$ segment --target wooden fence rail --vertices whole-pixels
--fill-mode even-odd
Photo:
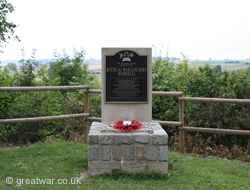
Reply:
[[[54,120],[67,119],[82,117],[88,117],[89,115],[89,113],[81,113],[79,114],[74,114],[62,115],[52,116],[36,117],[24,118],[8,119],[2,119],[0,120],[0,124],[17,123],[33,122],[44,121]]]
[[[192,97],[180,97],[179,100],[182,101],[188,101],[199,102],[216,103],[228,103],[245,104],[250,104],[250,99],[234,99],[218,98],[208,98]]]
[[[84,113],[73,114],[63,115],[50,116],[36,117],[26,118],[6,119],[0,119],[0,124],[17,123],[31,122],[46,121],[52,120],[69,119],[83,117],[84,127],[84,133],[88,135],[88,128],[86,124],[86,119],[89,115],[88,103],[89,101],[88,94],[89,86],[85,85],[82,85],[78,86],[47,86],[27,87],[0,87],[0,92],[9,92],[28,91],[53,91],[64,90],[68,91],[73,90],[86,90],[85,98]],[[84,141],[87,142],[87,135],[84,135]]]
[[[227,134],[242,135],[250,135],[250,131],[248,130],[240,130],[224,129],[211,128],[207,128],[191,127],[184,127],[182,128],[181,129],[181,130],[186,131],[198,132],[207,133],[223,134]]]
[[[83,86],[45,86],[29,87],[0,87],[0,92],[7,91],[7,92],[14,91],[52,91],[65,90],[69,91],[67,90],[74,90],[89,89],[89,86],[85,85],[81,85]]]
[[[180,108],[179,106],[180,118],[181,116],[180,123],[181,121],[182,125],[180,128],[180,149],[182,153],[185,153],[185,150],[189,148],[188,147],[187,132],[198,132],[207,133],[222,134],[241,135],[250,135],[250,130],[241,130],[223,129],[205,128],[193,127],[185,126],[184,115],[184,102],[187,101],[197,102],[214,103],[227,103],[246,104],[250,104],[250,99],[236,99],[216,98],[210,98],[190,97],[178,97]]]
[[[207,133],[225,134],[246,135],[250,135],[250,130],[239,130],[225,129],[203,128],[185,126],[184,115],[184,102],[187,101],[199,102],[214,103],[223,103],[250,104],[250,99],[236,99],[214,98],[210,98],[188,97],[183,97],[183,92],[171,92],[153,91],[152,94],[154,96],[174,96],[178,97],[179,109],[179,121],[158,121],[161,125],[174,126],[179,127],[180,133],[180,149],[183,154],[188,146],[187,135],[188,130],[189,131]],[[90,86],[84,85],[82,86],[49,86],[43,87],[45,86],[39,87],[0,87],[0,92],[27,91],[46,91],[65,90],[69,91],[70,90],[85,90],[84,113],[64,115],[51,116],[39,117],[28,118],[6,119],[0,119],[0,124],[14,123],[43,121],[65,119],[83,117],[84,127],[84,141],[86,144],[89,128],[87,122],[97,121],[101,122],[101,117],[89,117],[89,94],[101,94],[101,90],[97,89],[89,89]]]

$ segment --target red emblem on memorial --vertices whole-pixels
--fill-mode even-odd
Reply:
[[[120,57],[121,60],[122,58],[122,62],[128,61],[126,62],[131,62],[131,58],[135,57],[134,56],[134,53],[132,52],[126,51],[122,53],[119,53]]]

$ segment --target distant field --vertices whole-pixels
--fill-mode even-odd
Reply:
[[[101,63],[97,64],[92,65],[94,64],[89,64],[89,70],[90,70],[94,72],[101,72]]]
[[[226,70],[230,71],[237,70],[248,69],[246,68],[250,67],[250,60],[191,60],[192,63],[197,66],[202,66],[206,64],[208,64],[214,66],[221,65],[222,69],[222,70]]]

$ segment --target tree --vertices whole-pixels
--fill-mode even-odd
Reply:
[[[14,33],[14,29],[18,26],[12,22],[8,21],[7,19],[7,15],[8,13],[12,13],[14,10],[14,8],[12,4],[7,1],[9,0],[0,0],[0,48],[3,48],[4,44],[7,43],[7,40],[13,38],[19,40],[18,35],[17,37]],[[1,53],[4,51],[0,50],[0,54]]]
[[[22,64],[20,68],[20,73],[17,77],[17,84],[15,85],[22,86],[34,86],[34,80],[36,76],[35,73],[35,68],[37,64],[36,60],[35,59],[36,49],[33,49],[32,52],[31,59],[26,60],[24,59],[25,53],[24,47],[23,49],[22,47],[23,60],[22,58],[19,62]]]
[[[66,51],[67,50],[63,50],[62,54],[60,54],[56,52],[54,53],[55,59],[55,61],[51,62],[50,65],[48,72],[48,77],[50,81],[50,85],[89,85],[93,88],[99,88],[99,83],[95,75],[89,71],[88,70],[88,65],[84,63],[84,58],[85,52],[84,50],[78,51],[74,48],[73,56],[69,56]]]

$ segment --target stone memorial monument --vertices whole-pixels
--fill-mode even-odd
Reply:
[[[120,120],[132,120],[134,119],[138,121],[152,121],[152,52],[152,48],[103,48],[102,51],[102,122],[108,122]]]
[[[157,122],[152,122],[152,48],[102,48],[102,123],[96,122],[92,123],[89,134],[88,167],[88,171],[89,175],[96,175],[104,173],[109,173],[114,169],[119,169],[131,172],[139,172],[157,170],[164,174],[168,172],[168,149],[167,145],[168,139],[168,135]],[[121,120],[128,125],[134,119],[142,124],[142,128],[134,131],[125,132],[113,128],[112,123]]]

